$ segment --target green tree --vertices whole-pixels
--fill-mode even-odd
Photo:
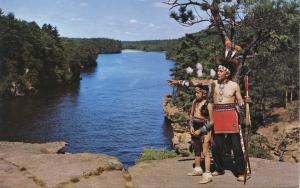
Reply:
[[[200,19],[190,15],[195,11],[188,12],[188,7],[198,6],[202,11],[208,11],[211,19],[207,21],[211,24],[209,28],[198,33],[186,35],[186,37],[180,41],[176,49],[171,53],[176,54],[174,58],[176,62],[171,75],[176,79],[187,79],[187,76],[184,69],[189,66],[195,69],[195,64],[201,61],[206,71],[206,75],[208,70],[216,66],[215,57],[224,52],[224,40],[228,37],[237,44],[241,45],[243,49],[240,53],[241,55],[237,57],[243,66],[245,71],[250,71],[250,94],[253,100],[252,114],[254,129],[268,120],[267,116],[275,104],[282,104],[285,89],[290,85],[296,86],[296,91],[299,91],[299,43],[299,30],[298,25],[299,21],[299,4],[294,1],[273,1],[266,0],[262,1],[213,1],[209,3],[203,0],[201,5],[196,3],[201,1],[186,1],[186,5],[181,1],[168,1],[167,3],[171,5],[173,9],[179,8],[178,12],[172,12],[170,16],[174,18],[182,24],[191,25],[201,23]],[[234,6],[235,10],[230,11],[236,15],[238,10],[243,10],[243,16],[239,20],[237,15],[234,24],[230,23],[233,17],[225,14],[228,8],[227,5]],[[189,90],[186,96],[181,96],[175,97],[175,104],[182,105],[189,101]],[[215,9],[217,4],[222,24],[211,8]],[[239,78],[241,88],[244,88],[243,79]],[[195,70],[188,78],[191,79],[196,76]],[[250,56],[251,58],[245,58]]]
[[[96,65],[96,56],[103,51],[103,53],[120,52],[121,46],[121,42],[111,39],[98,38],[96,39],[66,39],[60,37],[57,28],[49,24],[44,24],[41,28],[34,22],[28,22],[16,19],[13,13],[4,14],[0,8],[0,96],[10,96],[25,95],[33,93],[43,86],[54,86],[64,84],[70,84],[78,81],[80,77],[80,72],[82,66],[86,68]]]
[[[209,25],[207,29],[215,28],[222,41],[223,47],[223,52],[227,51],[225,43],[227,43],[229,47],[229,56],[234,53],[237,44],[242,47],[241,56],[237,57],[240,62],[240,67],[238,73],[239,73],[247,58],[255,56],[257,52],[258,47],[271,40],[273,35],[279,33],[281,28],[289,19],[290,14],[294,14],[297,9],[298,5],[297,1],[291,1],[287,2],[280,0],[275,1],[267,0],[259,0],[255,1],[251,0],[214,0],[210,1],[202,0],[169,0],[164,3],[170,5],[172,11],[170,16],[181,24],[188,26],[196,24],[201,24],[207,22]]]

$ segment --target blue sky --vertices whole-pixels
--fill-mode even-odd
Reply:
[[[57,27],[61,36],[68,37],[100,37],[111,38],[121,40],[142,40],[165,39],[172,39],[181,37],[188,33],[196,32],[202,29],[199,24],[191,27],[186,27],[182,26],[169,17],[170,12],[169,7],[162,3],[165,0],[0,0],[0,8],[6,13],[13,12],[16,18],[28,21],[34,21],[40,25],[47,23]]]

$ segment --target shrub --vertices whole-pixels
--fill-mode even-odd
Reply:
[[[169,158],[172,158],[177,156],[177,154],[174,150],[170,151],[166,150],[158,150],[148,149],[144,149],[144,150],[139,159],[138,159],[134,162],[137,163],[144,161],[151,160],[157,160]]]
[[[175,113],[171,118],[172,121],[176,123],[186,123],[188,120],[185,116],[184,114],[180,113]]]
[[[252,157],[267,159],[271,159],[271,150],[266,147],[267,142],[268,144],[267,138],[261,135],[253,135],[250,140],[249,145],[249,156]]]

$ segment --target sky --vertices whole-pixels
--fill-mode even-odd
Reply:
[[[41,26],[45,23],[56,26],[61,36],[65,37],[84,38],[95,38],[99,37],[110,38],[125,41],[154,40],[159,39],[173,39],[182,37],[187,33],[191,33],[199,31],[205,27],[200,24],[189,27],[182,26],[170,17],[170,11],[168,6],[163,3],[166,0],[0,0],[0,7],[5,14],[12,12],[18,20],[34,21]]]

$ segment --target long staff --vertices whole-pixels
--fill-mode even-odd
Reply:
[[[244,184],[246,184],[248,169],[247,171],[247,166],[249,169],[249,174],[251,174],[251,170],[249,158],[248,153],[248,137],[249,127],[251,126],[250,109],[249,102],[250,101],[246,100],[246,112],[245,129],[245,137],[244,141],[245,153],[245,163],[246,161],[244,176]],[[245,79],[246,97],[249,98],[249,94],[248,79],[248,74],[247,76],[246,74]]]

